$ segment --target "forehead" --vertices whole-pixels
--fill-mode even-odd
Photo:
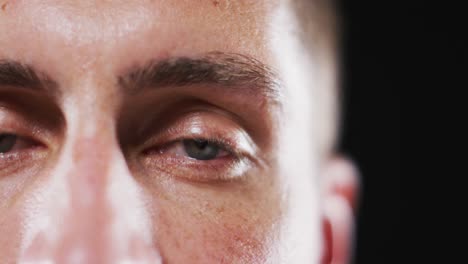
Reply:
[[[81,68],[105,60],[107,65],[114,65],[118,62],[132,58],[138,62],[138,58],[150,58],[192,55],[217,50],[228,51],[250,55],[262,60],[267,60],[267,55],[264,48],[269,15],[274,5],[273,1],[243,0],[234,1],[220,0],[202,0],[196,2],[183,0],[173,1],[155,0],[151,1],[5,1],[0,0],[0,48],[0,58],[20,60],[26,63],[43,66],[53,73],[53,65],[63,65],[63,61],[70,65],[81,65]]]

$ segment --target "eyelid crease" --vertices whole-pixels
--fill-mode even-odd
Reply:
[[[255,144],[246,133],[237,128],[228,132],[220,131],[221,129],[216,130],[209,128],[213,125],[197,125],[185,130],[185,126],[178,126],[170,128],[161,136],[162,140],[158,140],[152,144],[160,144],[160,141],[172,142],[191,139],[202,139],[213,143],[220,144],[233,154],[240,155],[246,155],[244,154],[254,155],[257,151]],[[166,143],[161,144],[165,145]]]
[[[26,94],[4,93],[0,92],[0,131],[4,131],[37,140],[43,143],[50,143],[62,135],[65,125],[65,120],[60,109],[46,96]]]

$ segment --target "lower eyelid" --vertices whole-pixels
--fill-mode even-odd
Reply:
[[[7,175],[11,175],[23,169],[30,168],[35,165],[40,164],[35,162],[36,161],[41,160],[45,157],[47,153],[44,148],[39,146],[34,148],[29,151],[24,151],[20,150],[9,153],[0,154],[0,177]]]
[[[153,158],[150,156],[145,157],[146,170],[149,170],[148,175],[156,174],[157,176],[160,173],[187,180],[191,180],[199,182],[211,182],[232,180],[241,178],[248,170],[252,164],[245,159],[240,159],[232,157],[226,157],[213,160],[205,161],[190,159],[181,159],[173,156],[171,157]]]

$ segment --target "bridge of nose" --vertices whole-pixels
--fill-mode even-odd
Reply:
[[[151,234],[152,227],[143,202],[143,194],[127,167],[125,159],[120,150],[119,145],[114,135],[97,130],[93,135],[79,136],[68,140],[61,154],[60,162],[69,164],[66,166],[58,165],[53,177],[60,181],[66,203],[65,207],[56,194],[48,203],[49,211],[45,212],[51,219],[52,224],[37,232],[32,244],[24,252],[24,258],[33,260],[38,259],[52,259],[59,263],[69,263],[76,258],[81,263],[110,263],[122,259],[151,259],[153,264],[158,255],[152,247]]]

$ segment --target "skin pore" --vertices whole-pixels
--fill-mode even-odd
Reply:
[[[332,130],[326,120],[334,120],[333,89],[327,89],[333,76],[321,49],[308,53],[295,32],[299,27],[288,1],[172,1],[0,1],[0,164],[0,259],[6,263],[222,263],[343,263],[347,261],[355,181],[353,168],[347,161],[331,158]]]

